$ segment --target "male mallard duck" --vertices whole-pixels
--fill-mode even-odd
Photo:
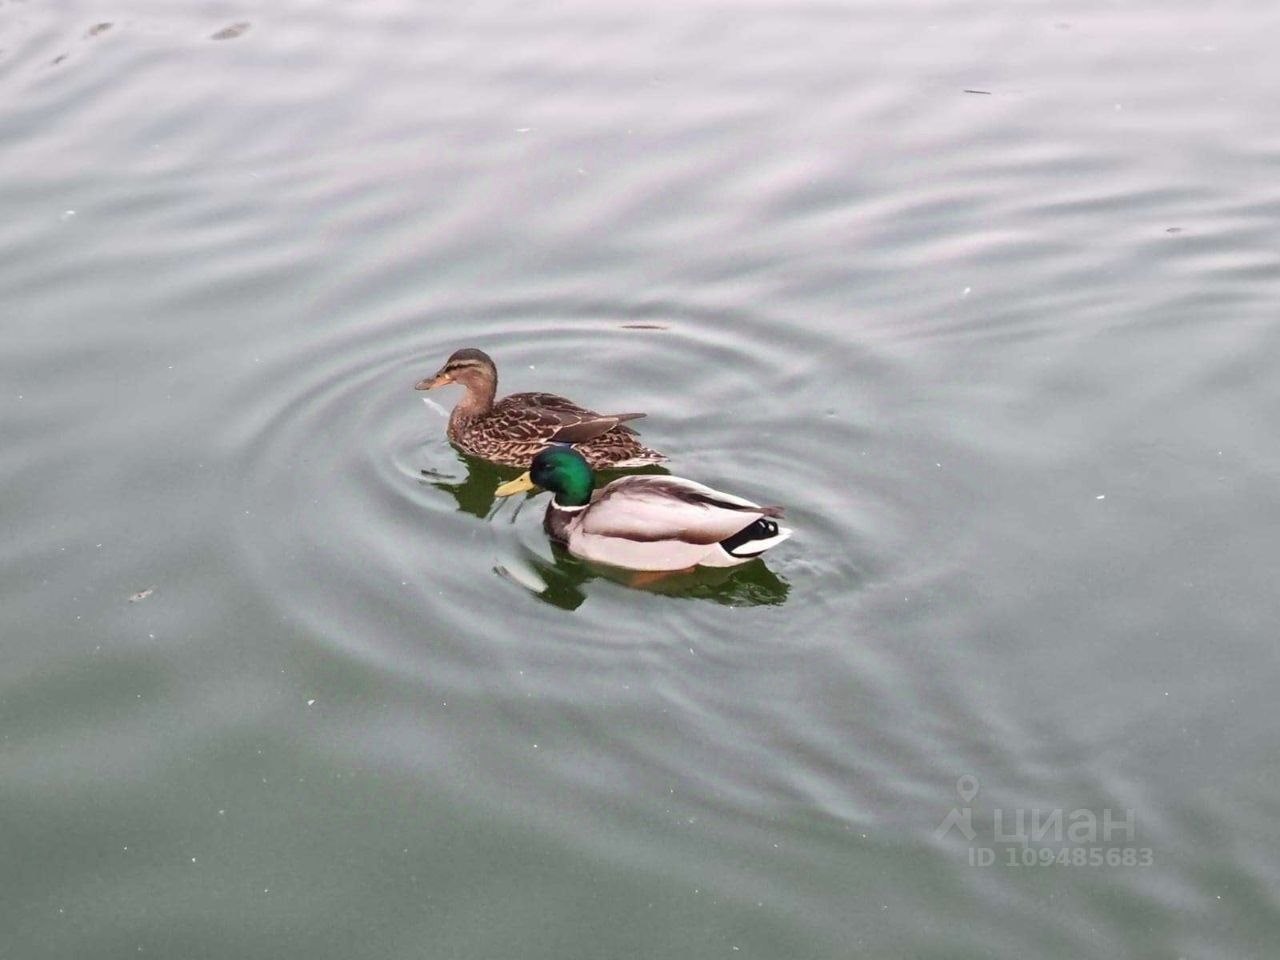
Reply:
[[[505,466],[527,467],[533,457],[550,443],[572,444],[594,468],[634,467],[661,462],[667,457],[639,443],[634,431],[623,423],[646,415],[642,413],[598,414],[557,395],[538,392],[512,394],[495,403],[497,372],[493,360],[479,349],[467,348],[454,352],[436,374],[419,382],[415,389],[424,391],[455,382],[465,387],[466,392],[453,409],[446,432],[450,440],[468,454]]]
[[[544,515],[544,528],[552,539],[583,559],[618,567],[644,571],[674,571],[700,566],[731,566],[747,562],[790,536],[792,531],[777,524],[782,508],[763,506],[686,479],[668,476],[638,475],[618,478],[594,493],[594,475],[587,461],[570,447],[548,447],[534,458],[530,471],[496,489],[501,497],[540,487],[555,494]]]

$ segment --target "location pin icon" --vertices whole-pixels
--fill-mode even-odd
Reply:
[[[957,779],[956,786],[957,793],[964,804],[968,804],[977,796],[980,786],[977,778],[968,774],[966,774]]]

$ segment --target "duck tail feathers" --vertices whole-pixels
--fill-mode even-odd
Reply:
[[[757,556],[789,538],[793,532],[790,528],[782,527],[773,520],[761,517],[731,536],[719,542],[719,546],[730,556],[741,559],[746,559]]]

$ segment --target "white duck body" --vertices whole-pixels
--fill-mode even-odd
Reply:
[[[575,555],[591,561],[641,571],[670,571],[702,566],[725,567],[745,563],[791,536],[792,530],[779,526],[774,518],[781,516],[781,508],[761,505],[690,480],[667,476],[632,476],[619,478],[596,492],[589,505],[564,506],[552,500],[543,521],[548,534]]]

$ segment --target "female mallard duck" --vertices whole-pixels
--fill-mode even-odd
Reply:
[[[533,457],[550,443],[572,444],[594,468],[643,466],[664,461],[667,457],[641,444],[632,429],[622,424],[627,421],[643,417],[643,413],[600,415],[557,395],[538,392],[512,394],[495,403],[497,372],[493,360],[479,349],[467,348],[454,352],[436,374],[417,383],[416,390],[428,390],[455,382],[467,390],[452,411],[446,431],[450,440],[468,454],[505,466],[527,467]]]
[[[775,519],[783,514],[780,507],[763,506],[686,479],[668,476],[641,475],[618,478],[594,493],[594,474],[584,458],[568,447],[550,447],[537,454],[528,473],[497,488],[496,495],[505,496],[540,487],[555,494],[544,515],[544,528],[552,539],[583,559],[640,571],[674,571],[700,566],[732,566],[746,562],[788,538],[792,531],[779,525]]]

